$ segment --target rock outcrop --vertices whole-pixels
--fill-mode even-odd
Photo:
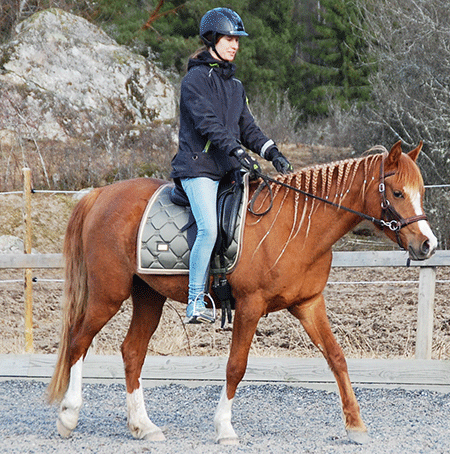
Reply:
[[[58,9],[50,9],[35,14],[18,26],[17,34],[13,40],[0,48],[0,142],[11,141],[17,135],[38,140],[44,139],[62,141],[75,137],[80,138],[89,136],[99,128],[120,124],[149,125],[156,121],[165,122],[173,120],[176,114],[175,90],[163,73],[151,62],[118,44],[99,28],[81,18]]]

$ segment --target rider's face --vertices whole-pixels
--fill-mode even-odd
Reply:
[[[223,60],[231,62],[234,60],[236,54],[239,47],[239,36],[230,36],[224,35],[217,42],[215,47],[217,52]],[[212,55],[217,58],[213,52],[212,51]]]

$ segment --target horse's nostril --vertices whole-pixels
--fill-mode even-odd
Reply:
[[[431,241],[427,240],[422,243],[421,250],[422,254],[427,255],[429,254],[431,249],[430,242]]]

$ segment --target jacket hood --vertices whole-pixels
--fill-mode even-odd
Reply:
[[[189,59],[188,64],[188,71],[192,68],[198,66],[204,65],[205,66],[211,67],[218,71],[221,76],[225,79],[228,79],[235,75],[236,67],[233,63],[229,62],[221,61],[216,59],[211,55],[209,51],[205,50],[198,55],[194,58]]]

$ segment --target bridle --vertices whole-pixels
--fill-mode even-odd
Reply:
[[[356,215],[366,220],[370,221],[383,230],[385,228],[395,232],[397,243],[402,249],[406,249],[403,245],[399,234],[401,229],[413,223],[423,220],[427,220],[427,216],[424,214],[411,217],[405,219],[396,211],[387,198],[386,191],[385,179],[395,174],[397,172],[390,172],[386,174],[384,168],[385,155],[382,155],[380,166],[380,177],[378,189],[381,199],[381,216],[379,219],[361,212],[357,211],[295,187],[260,173],[256,173],[263,181],[253,195],[249,205],[249,211],[256,216],[262,216],[268,213],[271,209],[273,205],[273,194],[269,182],[271,182],[287,188],[303,195]],[[258,196],[265,186],[268,188],[270,196],[270,205],[264,212],[255,212],[254,205]]]
[[[379,192],[381,196],[381,207],[382,209],[381,220],[384,221],[384,226],[386,226],[396,234],[396,239],[399,246],[403,249],[405,249],[401,241],[399,234],[401,229],[413,223],[423,220],[427,221],[427,216],[424,214],[413,216],[405,219],[396,211],[387,198],[386,193],[385,178],[386,178],[395,174],[395,172],[385,174],[384,169],[384,163],[385,157],[383,155],[380,166],[380,175]]]

